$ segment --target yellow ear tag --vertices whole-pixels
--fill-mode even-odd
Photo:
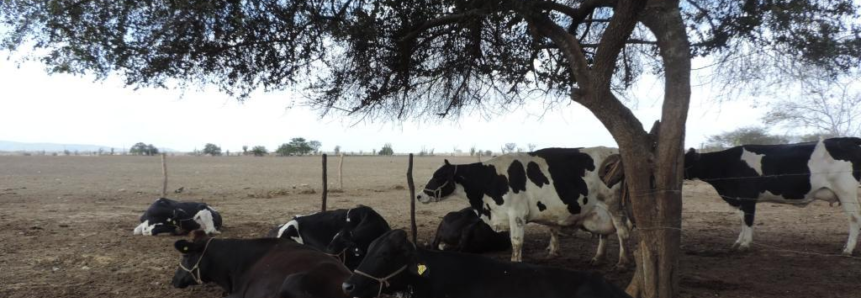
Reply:
[[[423,275],[423,274],[427,269],[427,267],[426,266],[422,264],[418,264],[417,268],[417,272],[419,275]]]

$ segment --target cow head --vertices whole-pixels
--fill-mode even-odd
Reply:
[[[701,156],[694,148],[690,148],[685,154],[684,163],[684,178],[689,180],[694,179],[700,176],[699,173],[699,166],[698,166]]]
[[[428,203],[441,201],[453,193],[456,189],[455,176],[457,172],[457,165],[451,165],[446,158],[445,164],[436,171],[427,183],[425,188],[422,193],[419,193],[416,198],[419,202],[427,204]]]
[[[346,267],[351,268],[356,268],[364,257],[366,252],[360,248],[358,244],[354,239],[352,229],[346,228],[336,234],[326,249],[326,252],[336,257],[343,262]]]
[[[205,254],[207,250],[212,238],[206,236],[205,232],[197,230],[193,241],[181,240],[176,241],[174,246],[182,255],[179,266],[176,271],[171,283],[175,288],[185,288],[191,285],[195,285],[210,281],[206,274],[210,264],[207,262]]]
[[[384,234],[372,242],[369,247],[367,255],[355,271],[353,275],[342,284],[343,291],[350,297],[359,297],[363,298],[378,297],[383,291],[390,292],[406,291],[408,287],[407,281],[411,277],[428,275],[426,266],[417,262],[417,247],[407,239],[407,234],[402,230],[393,230]]]

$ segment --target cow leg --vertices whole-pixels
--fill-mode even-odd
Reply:
[[[522,248],[524,237],[525,220],[521,217],[511,215],[509,216],[510,224],[510,237],[512,249],[511,260],[513,262],[522,262]]]
[[[622,271],[626,270],[628,265],[630,264],[630,260],[628,259],[627,248],[627,241],[628,237],[623,237],[621,233],[616,233],[619,241],[619,260],[616,266],[616,269]]]
[[[560,228],[551,226],[549,228],[550,237],[550,242],[547,248],[548,254],[548,258],[554,258],[559,256],[559,237],[561,233]]]
[[[594,266],[600,265],[603,262],[604,256],[606,252],[606,244],[607,240],[606,239],[606,235],[598,234],[599,242],[596,254],[589,263]]]
[[[742,202],[739,209],[739,214],[742,220],[742,225],[738,240],[732,245],[732,250],[745,251],[749,249],[752,242],[753,234],[753,226],[755,215],[755,211],[756,201],[748,199],[749,201]]]
[[[849,237],[842,253],[844,256],[851,256],[856,246],[859,233],[859,229],[861,229],[861,207],[857,195],[857,186],[852,185],[851,190],[838,192],[837,195],[848,217],[849,223]]]
[[[616,234],[618,238],[619,242],[619,260],[616,266],[616,269],[621,270],[625,270],[630,261],[628,258],[627,249],[627,241],[630,236],[630,231],[625,219],[621,216],[615,215],[611,215],[612,222],[616,230]]]

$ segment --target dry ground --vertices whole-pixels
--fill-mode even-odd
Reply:
[[[160,193],[161,171],[159,158],[110,156],[96,157],[0,156],[0,297],[221,297],[220,289],[212,286],[175,290],[168,285],[180,256],[171,247],[179,237],[164,236],[150,237],[132,235],[138,216]],[[819,203],[803,208],[760,203],[753,251],[740,254],[727,251],[739,232],[739,219],[709,186],[699,183],[688,183],[685,188],[684,224],[680,277],[683,297],[861,297],[861,258],[836,257],[846,239],[848,226],[840,207]],[[271,226],[285,221],[295,214],[306,214],[319,209],[321,174],[319,157],[264,158],[244,157],[169,157],[170,190],[183,186],[186,191],[171,198],[208,202],[223,213],[225,225],[224,237],[261,237]],[[408,193],[405,180],[406,157],[347,157],[344,167],[344,192],[330,194],[329,208],[347,208],[360,203],[374,207],[396,228],[408,227]],[[544,259],[548,238],[542,227],[529,225],[524,261],[601,272],[618,285],[625,286],[632,273],[614,272],[616,242],[612,241],[608,265],[593,267],[587,265],[597,243],[581,233],[563,238],[563,256],[553,260]],[[420,242],[429,241],[441,215],[468,205],[464,201],[453,199],[441,203],[417,206]],[[442,161],[443,157],[416,158],[415,178],[420,188]],[[330,161],[330,186],[337,188],[336,158]],[[466,158],[449,158],[454,162],[471,162]],[[504,260],[508,253],[493,255]]]

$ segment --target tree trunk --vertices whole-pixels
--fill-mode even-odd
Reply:
[[[621,148],[625,171],[632,198],[633,212],[638,225],[640,243],[635,256],[638,267],[633,280],[626,291],[634,297],[675,297],[678,293],[678,262],[681,238],[681,224],[684,138],[686,121],[690,97],[690,71],[691,67],[690,48],[677,1],[654,0],[649,3],[640,20],[656,35],[665,73],[665,95],[662,112],[662,120],[653,127],[648,148]],[[639,150],[630,153],[630,149]]]

